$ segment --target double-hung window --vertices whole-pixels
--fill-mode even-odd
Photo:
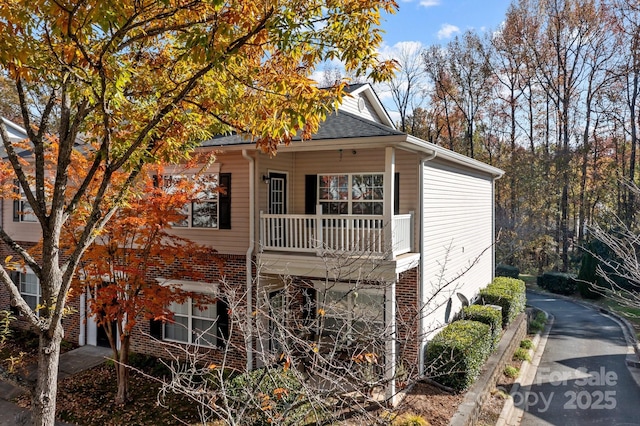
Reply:
[[[16,283],[24,300],[29,306],[33,310],[37,312],[37,308],[40,303],[40,299],[41,295],[39,281],[36,275],[32,273],[17,273],[16,275],[18,282]]]
[[[330,174],[318,175],[318,202],[322,207],[322,214],[383,215],[384,204],[384,175],[376,173],[368,174]]]
[[[226,338],[227,318],[227,313],[224,307],[224,302],[210,303],[206,304],[198,303],[194,300],[190,298],[183,303],[172,302],[169,308],[174,314],[173,321],[165,323],[163,339],[165,340],[208,347],[222,346],[220,340]]]
[[[23,191],[17,180],[15,183],[15,190],[16,194],[20,194],[20,199],[15,199],[13,203],[13,222],[36,222],[37,218],[34,213],[30,205],[26,199]]]
[[[321,335],[337,342],[347,343],[354,341],[368,341],[380,339],[383,335],[385,306],[384,290],[371,288],[355,288],[346,285],[336,285],[326,289],[316,291],[318,312],[322,312],[323,322],[321,329]]]
[[[183,212],[185,219],[172,225],[176,227],[222,229],[230,229],[230,174],[208,174],[199,176],[167,175],[162,177],[162,184],[164,189],[169,192],[177,190],[178,184],[182,179],[195,179],[195,189],[196,189],[194,198],[191,202],[184,206]]]

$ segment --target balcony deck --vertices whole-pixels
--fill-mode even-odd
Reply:
[[[269,251],[307,253],[314,253],[320,257],[328,252],[339,254],[376,256],[390,259],[411,251],[413,247],[414,214],[394,215],[391,221],[387,221],[383,216],[361,215],[328,215],[318,214],[314,215],[294,214],[268,214],[260,212],[260,247],[263,252]]]

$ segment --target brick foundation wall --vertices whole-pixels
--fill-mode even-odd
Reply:
[[[164,358],[176,356],[184,357],[185,353],[182,349],[193,352],[197,351],[201,362],[221,365],[224,357],[226,363],[225,366],[240,369],[245,369],[247,360],[244,338],[242,331],[245,327],[246,311],[246,258],[242,256],[217,254],[215,259],[177,259],[167,270],[151,272],[152,277],[172,277],[178,279],[181,271],[190,268],[198,269],[204,277],[204,281],[218,287],[220,294],[229,299],[229,303],[234,309],[229,316],[231,334],[230,339],[226,348],[197,348],[172,342],[164,344],[151,336],[150,320],[140,319],[135,326],[131,343],[131,351]],[[202,290],[210,291],[210,288]]]
[[[399,361],[403,363],[405,368],[412,373],[414,368],[417,368],[419,362],[418,353],[419,353],[418,332],[419,318],[420,310],[418,298],[419,284],[419,268],[416,267],[400,274],[398,282],[396,284],[396,317],[398,333],[398,352],[397,357]]]

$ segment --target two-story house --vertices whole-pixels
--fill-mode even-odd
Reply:
[[[219,137],[203,142],[198,150],[216,151],[216,161],[206,170],[224,190],[186,208],[187,219],[173,228],[179,235],[215,248],[226,263],[222,271],[212,261],[206,283],[179,283],[192,291],[213,292],[234,287],[243,298],[243,315],[250,319],[266,300],[272,310],[286,302],[288,285],[303,289],[300,303],[302,315],[317,316],[320,311],[325,324],[342,325],[351,321],[385,329],[385,373],[392,378],[399,361],[414,363],[422,372],[424,347],[435,331],[448,321],[494,277],[494,181],[503,175],[503,171],[396,130],[393,122],[370,85],[351,85],[349,98],[323,123],[312,139],[281,146],[273,157],[261,152],[252,142],[237,135]],[[133,350],[162,355],[162,349],[153,339],[215,347],[213,340],[228,333],[229,314],[220,303],[205,311],[189,303],[173,306],[175,323],[140,323],[140,337],[133,342]],[[269,342],[270,336],[258,334],[260,318],[246,322],[255,330],[243,330],[248,346],[233,355],[237,362],[252,368],[268,362],[261,348],[275,348],[278,342]],[[86,293],[77,302],[77,318],[66,320],[67,335],[78,339],[79,344],[100,344],[100,330],[86,313]],[[19,241],[35,241],[39,237],[28,217],[13,214],[18,207],[6,202],[2,208],[2,226]],[[20,279],[24,297],[37,297],[37,285],[32,285],[27,272]],[[210,340],[197,331],[209,327]],[[0,297],[0,308],[7,308],[8,300]],[[284,314],[274,313],[268,319],[281,318]]]

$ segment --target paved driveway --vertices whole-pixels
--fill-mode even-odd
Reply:
[[[514,398],[514,404],[525,411],[521,424],[529,426],[552,425],[605,425],[609,426],[640,425],[640,388],[624,362],[629,350],[621,328],[618,323],[597,311],[569,301],[548,295],[528,294],[528,304],[544,310],[555,317],[536,376],[531,386],[524,386]]]

